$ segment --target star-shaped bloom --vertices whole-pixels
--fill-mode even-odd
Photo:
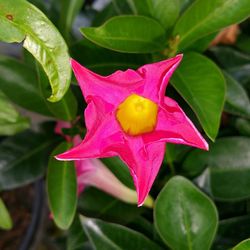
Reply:
[[[164,157],[165,147],[165,143],[171,143],[184,144],[203,149],[208,150],[208,145],[201,135],[177,103],[177,102],[170,98],[165,96],[165,90],[170,78],[182,59],[182,54],[167,60],[145,65],[136,70],[117,71],[109,76],[101,76],[89,70],[73,60],[71,62],[73,70],[78,81],[84,97],[88,105],[85,111],[85,121],[87,129],[87,133],[83,141],[77,146],[57,156],[57,160],[79,160],[91,158],[98,158],[119,156],[128,166],[134,182],[138,196],[138,206],[142,205],[156,177]]]

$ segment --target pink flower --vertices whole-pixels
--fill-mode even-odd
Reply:
[[[136,192],[126,186],[98,159],[87,159],[83,160],[76,160],[75,164],[77,176],[77,180],[78,196],[84,191],[85,186],[93,186],[125,202],[135,204],[137,199]],[[76,135],[72,138],[69,136],[64,134],[63,131],[64,128],[70,128],[73,126],[69,122],[59,121],[56,125],[54,132],[64,137],[67,142],[72,142],[75,147],[80,144],[81,140],[80,136]],[[152,208],[154,202],[151,196],[148,196],[145,201],[144,205],[148,207]]]
[[[164,157],[165,147],[165,143],[171,143],[184,144],[207,150],[208,150],[208,144],[203,138],[183,111],[173,99],[165,96],[165,90],[170,78],[182,59],[182,55],[177,55],[176,57],[155,63],[142,66],[136,71],[129,69],[125,71],[118,71],[108,76],[104,77],[94,73],[72,60],[72,67],[81,88],[84,97],[88,105],[85,111],[85,119],[87,130],[86,138],[77,146],[57,156],[57,160],[79,160],[91,158],[97,158],[119,156],[128,166],[132,175],[138,196],[138,204],[141,206],[149,192],[158,172]]]

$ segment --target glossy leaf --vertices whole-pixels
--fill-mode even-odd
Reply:
[[[156,228],[162,238],[171,249],[178,250],[206,250],[210,249],[217,228],[218,218],[217,212],[215,207],[211,200],[188,180],[180,176],[176,176],[169,181],[159,194],[155,205],[154,216]]]
[[[236,246],[232,249],[234,250],[249,250],[250,248],[250,239],[247,239],[241,242]]]
[[[81,64],[97,73],[105,75],[111,74],[117,70],[125,70],[129,68],[136,69],[150,61],[150,55],[146,54],[139,54],[141,55],[133,54],[121,53],[102,48],[93,44],[86,40],[84,40],[78,43],[77,43],[71,47],[71,53],[72,57],[81,63]]]
[[[70,226],[73,221],[75,214],[77,202],[77,190],[76,173],[75,169],[74,162],[70,161],[59,161],[54,158],[54,156],[69,149],[72,145],[65,142],[60,144],[52,153],[50,159],[48,167],[47,182],[47,186],[49,203],[53,218],[57,226],[62,229],[66,229]]]
[[[183,49],[196,40],[206,35],[217,31],[222,28],[230,25],[236,23],[240,22],[248,17],[250,12],[250,2],[247,0],[236,0],[232,2],[231,0],[215,0],[211,1],[201,0],[197,0],[188,8],[178,21],[175,26],[173,34],[180,36],[179,45],[179,50]]]
[[[210,60],[204,56],[197,53],[192,52],[184,55],[183,61],[179,67],[175,72],[172,78],[171,82],[175,88],[179,93],[187,102],[191,107],[195,113],[208,137],[212,140],[216,138],[218,131],[220,123],[220,119],[224,104],[225,94],[225,85],[224,78],[219,68]]]
[[[64,0],[60,1],[61,5],[60,18],[60,29],[64,35],[67,40],[69,38],[69,34],[72,27],[73,22],[75,18],[80,10],[84,2],[84,0]]]
[[[226,81],[227,87],[226,101],[224,109],[225,110],[230,113],[233,114],[239,115],[245,117],[249,117],[250,119],[250,101],[248,97],[247,93],[243,87],[235,80],[228,74],[224,71],[224,76]]]
[[[147,17],[139,16],[118,16],[110,19],[101,26],[97,28],[82,28],[81,31],[86,38],[91,41],[105,48],[121,52],[134,53],[147,53],[156,51],[164,49],[165,36],[165,32],[162,26],[158,22],[153,19]]]
[[[9,135],[13,135],[26,129],[29,128],[29,121],[28,119],[23,117],[16,111],[15,107],[11,104],[9,100],[0,89],[0,135],[4,135],[5,136]]]
[[[126,224],[134,220],[135,218],[146,210],[143,206],[139,210],[136,205],[127,204],[97,189],[93,188],[86,188],[79,198],[78,205],[80,212],[87,216],[111,221],[119,223]]]
[[[49,101],[55,102],[61,99],[66,92],[69,86],[71,77],[71,71],[69,63],[69,58],[67,50],[67,46],[60,34],[54,26],[41,11],[27,1],[23,0],[0,0],[0,40],[6,42],[23,42],[23,47],[29,51],[41,64],[49,79],[52,91],[52,95],[49,97]]]
[[[93,246],[97,250],[129,250],[127,249],[140,250],[142,249],[147,250],[159,250],[162,249],[153,242],[140,233],[120,225],[116,224],[108,223],[100,220],[87,218],[85,217],[81,217],[81,222],[84,229]]]
[[[71,226],[68,230],[67,245],[67,250],[83,250],[85,246],[88,239],[83,229],[78,215],[77,215],[74,220]]]
[[[2,199],[0,197],[0,229],[9,230],[11,229],[13,225],[12,220],[8,211]]]
[[[217,199],[227,201],[234,201],[249,198],[250,194],[249,186],[250,184],[250,138],[244,137],[227,137],[218,139],[215,144],[211,145],[209,152],[203,152],[199,150],[193,150],[186,158],[183,164],[184,169],[195,172],[199,168],[208,166],[207,170],[198,178],[197,183],[213,196]]]
[[[152,0],[126,0],[128,4],[133,12],[133,14],[139,15],[150,16],[151,16],[152,8],[153,8],[153,4]]]
[[[214,243],[213,250],[231,249],[239,242],[249,237],[250,223],[250,217],[249,215],[245,215],[243,216],[232,217],[230,218],[221,220],[219,223],[219,226],[215,242]],[[232,210],[234,214],[236,210],[240,210],[238,203],[233,210]],[[231,205],[228,203],[226,203],[226,206],[228,207]]]
[[[27,184],[32,182],[42,176],[45,172],[48,160],[48,155],[51,149],[54,145],[60,138],[56,137],[52,137],[43,133],[35,133],[30,131],[26,131],[26,132],[18,134],[1,141],[0,146],[0,190],[11,189],[19,187]]]
[[[62,120],[71,120],[75,118],[77,109],[77,104],[75,99],[73,95],[69,89],[66,94],[60,102],[54,103],[47,101],[47,97],[48,97],[50,93],[48,80],[46,76],[37,63],[32,58],[26,63],[21,62],[15,59],[8,57],[0,56],[0,89],[15,103],[22,107],[27,109],[47,116],[51,116],[56,117]],[[31,66],[35,63],[34,67]],[[14,87],[15,91],[12,91]]]
[[[175,22],[179,15],[180,9],[180,1],[164,0],[152,0],[152,9],[151,14],[152,12],[152,17],[156,18],[162,25],[165,29],[168,29],[173,26]]]
[[[235,127],[238,131],[240,134],[241,135],[250,136],[250,122],[249,120],[241,119],[243,118],[238,118],[235,122]]]

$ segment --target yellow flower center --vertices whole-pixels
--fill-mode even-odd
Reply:
[[[116,117],[118,121],[124,132],[132,136],[134,136],[150,132],[154,130],[157,121],[158,105],[152,101],[148,99],[138,95],[132,94],[125,99],[118,107],[116,113]]]

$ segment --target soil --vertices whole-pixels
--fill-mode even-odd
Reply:
[[[19,247],[23,237],[24,236],[29,225],[31,220],[32,204],[34,196],[34,192],[33,185],[29,185],[24,187],[16,189],[9,191],[0,192],[0,196],[3,200],[9,211],[13,221],[13,226],[12,230],[6,231],[0,230],[0,250],[17,250]]]

